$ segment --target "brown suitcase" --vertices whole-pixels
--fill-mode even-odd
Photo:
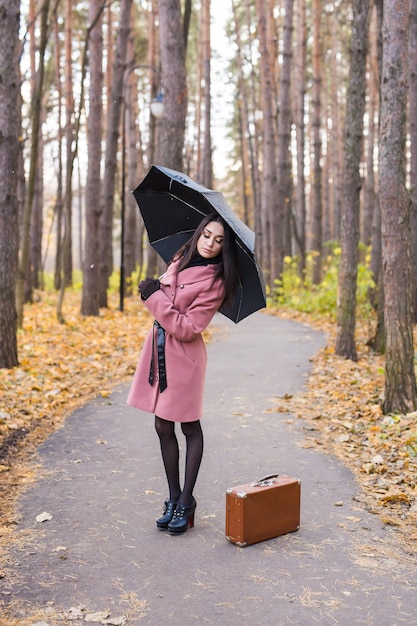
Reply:
[[[231,542],[243,547],[298,530],[300,523],[300,511],[301,483],[299,479],[281,475],[271,475],[260,479],[254,482],[227,489],[226,494],[226,539]]]

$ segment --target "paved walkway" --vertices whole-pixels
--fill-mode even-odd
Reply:
[[[359,489],[349,471],[332,457],[303,447],[305,435],[302,420],[291,420],[284,414],[267,411],[274,406],[273,397],[300,390],[309,375],[310,359],[325,342],[321,335],[302,325],[258,313],[236,326],[219,316],[217,337],[209,347],[209,369],[206,389],[205,454],[196,490],[198,504],[195,528],[176,538],[157,530],[154,524],[166,495],[164,475],[152,417],[126,406],[127,385],[118,388],[109,399],[98,399],[77,411],[39,450],[37,460],[44,467],[37,481],[21,499],[20,541],[13,547],[11,569],[0,582],[0,598],[20,606],[19,621],[31,616],[32,622],[44,626],[81,625],[81,619],[92,613],[108,611],[109,619],[101,613],[102,623],[131,625],[168,626],[211,624],[216,626],[345,625],[389,626],[417,624],[417,575],[415,564],[395,548],[395,536],[354,499]],[[302,484],[301,526],[300,531],[242,549],[225,541],[225,489],[274,472],[300,477]],[[53,518],[38,524],[35,517],[46,511]]]

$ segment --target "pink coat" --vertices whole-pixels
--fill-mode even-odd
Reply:
[[[167,273],[160,279],[161,288],[150,296],[144,304],[166,331],[165,359],[166,363],[167,389],[160,393],[158,379],[151,385],[148,380],[152,351],[152,340],[154,329],[150,331],[145,341],[127,401],[129,405],[155,414],[165,420],[183,422],[196,421],[202,417],[203,409],[203,399],[207,357],[205,345],[201,334],[208,325],[223,301],[224,289],[221,279],[215,280],[215,265],[200,266],[187,268],[177,274],[178,261],[168,267]]]

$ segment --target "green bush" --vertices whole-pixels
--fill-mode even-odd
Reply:
[[[270,295],[270,301],[273,306],[279,306],[319,316],[328,316],[336,320],[337,307],[338,277],[341,249],[333,244],[329,246],[329,252],[323,263],[323,279],[319,285],[314,285],[312,281],[315,253],[311,253],[307,256],[305,272],[301,276],[299,270],[299,257],[284,257],[284,271],[281,280],[276,280],[275,285]],[[360,315],[368,317],[372,309],[368,298],[369,290],[375,286],[369,269],[366,264],[369,259],[365,257],[365,263],[358,264],[357,287],[357,304]]]

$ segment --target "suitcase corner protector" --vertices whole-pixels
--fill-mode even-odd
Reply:
[[[242,548],[246,546],[247,545],[246,542],[241,542],[233,540],[231,537],[226,535],[226,540]]]
[[[235,491],[235,489],[233,488],[229,488],[226,490],[226,494],[229,495],[233,493],[235,494],[237,498],[247,498],[247,493],[243,491]]]

